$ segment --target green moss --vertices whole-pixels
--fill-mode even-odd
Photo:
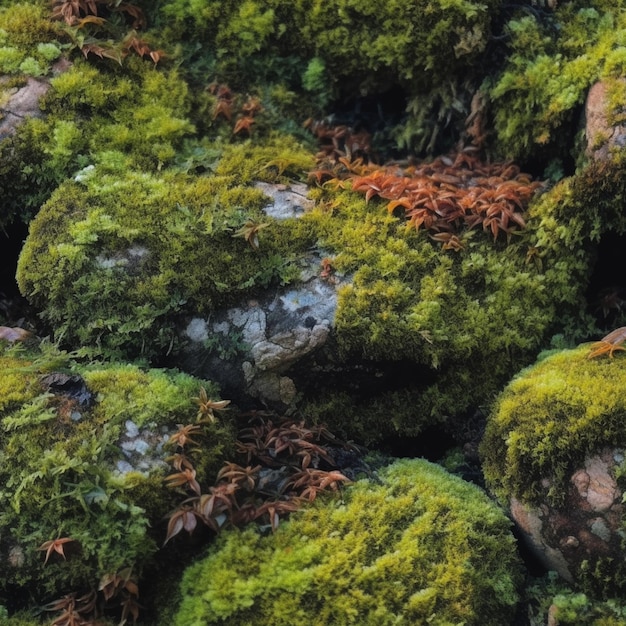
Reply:
[[[209,42],[214,54],[228,68],[240,66],[256,54],[271,51],[274,56],[298,56],[306,62],[316,57],[326,65],[330,74],[337,83],[346,78],[366,85],[387,84],[389,73],[398,81],[423,83],[442,80],[436,68],[444,66],[453,73],[461,67],[468,68],[483,50],[488,36],[490,11],[498,6],[498,2],[479,3],[462,0],[455,1],[419,2],[408,5],[397,0],[382,6],[376,2],[354,2],[350,0],[337,0],[330,4],[307,0],[295,3],[278,0],[263,4],[251,0],[233,1],[226,4],[217,2],[191,3],[181,0],[174,0],[164,4],[162,11],[179,39],[186,23],[192,25],[184,34]],[[407,31],[406,24],[413,27]]]
[[[351,394],[348,381],[343,388],[340,374],[324,389],[317,390],[308,409],[338,429],[343,414],[356,433],[369,433],[365,440],[372,441],[387,434],[417,434],[424,426],[488,403],[513,373],[529,363],[554,331],[558,316],[562,318],[579,310],[580,287],[571,276],[588,269],[588,257],[578,265],[577,253],[561,247],[550,257],[542,250],[546,265],[529,258],[529,252],[537,243],[537,236],[555,219],[553,205],[528,223],[527,230],[507,243],[494,240],[489,234],[474,229],[460,235],[465,248],[457,252],[445,251],[424,232],[407,228],[405,220],[388,214],[383,205],[373,200],[369,204],[347,191],[320,201],[319,210],[302,218],[315,223],[324,249],[331,251],[334,266],[352,280],[340,290],[335,323],[340,362],[359,363],[373,371],[371,387],[379,387],[374,374],[378,367],[382,370],[397,367],[387,384],[397,391],[380,397],[352,398],[358,408],[348,413],[326,409],[336,402],[329,396],[342,391],[342,406]]]
[[[49,9],[47,3],[40,0],[28,2],[9,3],[9,6],[0,8],[0,39],[3,43],[11,45],[23,50],[27,50],[32,47],[36,48],[38,44],[44,44],[54,40],[60,35],[60,28],[49,19]]]
[[[202,384],[214,398],[220,395],[214,385],[173,371],[145,370],[129,365],[102,365],[81,366],[66,355],[49,350],[40,353],[1,349],[0,364],[3,374],[0,390],[0,427],[2,431],[0,489],[0,600],[16,608],[32,606],[69,592],[83,593],[96,586],[101,576],[129,567],[141,578],[163,539],[163,517],[181,497],[165,487],[163,479],[169,470],[162,445],[179,424],[194,423],[197,411],[196,397]],[[230,423],[222,421],[204,427],[209,446],[205,447],[197,466],[199,480],[213,480],[226,455],[233,452],[233,433]],[[53,391],[42,385],[42,376],[50,372],[78,376],[92,395],[93,403],[81,403],[77,397]],[[43,542],[60,537],[69,537],[74,540],[66,546],[66,560],[53,554],[45,565],[43,553],[37,549]]]
[[[509,623],[516,603],[520,569],[507,518],[477,488],[451,476],[439,467],[418,459],[397,462],[381,472],[382,484],[363,480],[346,490],[341,502],[322,503],[291,518],[270,536],[262,536],[253,529],[223,533],[207,557],[188,569],[182,587],[183,601],[175,623],[186,626],[215,623],[272,625],[303,624],[415,624],[419,623],[499,625]]]
[[[533,624],[545,624],[548,617],[548,612],[553,605],[551,613],[556,617],[557,623],[569,626],[626,626],[626,610],[622,598],[617,597],[607,600],[598,600],[578,591],[572,589],[557,576],[556,572],[550,572],[540,579],[531,581],[525,591],[526,599],[532,607]]]
[[[319,118],[329,113],[323,108],[330,102],[353,102],[356,95],[377,97],[394,89],[399,93],[405,92],[410,102],[406,117],[390,138],[387,128],[377,142],[387,150],[396,138],[408,149],[414,150],[427,131],[433,149],[438,130],[456,125],[461,130],[472,94],[482,79],[476,70],[484,56],[491,32],[492,17],[501,4],[500,0],[477,2],[469,0],[422,0],[408,4],[399,0],[389,2],[342,0],[325,1],[313,0],[258,2],[254,0],[230,0],[226,2],[189,2],[185,0],[170,0],[163,3],[156,17],[163,38],[178,46],[183,66],[194,83],[204,84],[208,75],[240,91],[280,84],[297,95],[286,116],[299,123],[312,116]],[[277,122],[286,127],[284,118]]]
[[[534,503],[543,492],[541,480],[547,477],[551,482],[548,497],[558,504],[571,472],[582,465],[585,457],[598,452],[606,446],[626,446],[623,421],[626,410],[626,368],[619,355],[612,359],[604,358],[588,359],[589,345],[584,345],[576,349],[557,352],[547,355],[511,381],[499,398],[489,419],[482,447],[484,473],[488,483],[500,498],[507,501],[511,496]]]
[[[19,259],[18,281],[24,294],[41,309],[58,337],[70,345],[150,357],[160,351],[171,350],[176,339],[174,324],[177,315],[211,311],[259,288],[291,281],[300,273],[293,261],[311,244],[311,235],[294,223],[275,223],[260,211],[268,201],[261,191],[241,184],[232,174],[194,178],[176,174],[157,176],[127,169],[127,160],[117,153],[103,154],[102,164],[94,170],[86,170],[79,177],[80,182],[68,181],[57,190],[32,223],[28,240]],[[260,250],[255,250],[242,238],[233,236],[248,220],[272,223],[262,232]]]
[[[625,42],[623,3],[575,2],[560,3],[553,15],[542,20],[524,13],[508,23],[509,51],[504,71],[496,78],[490,81],[489,93],[493,103],[495,128],[497,135],[497,148],[511,158],[525,159],[535,155],[544,157],[549,154],[565,156],[573,147],[571,127],[578,122],[577,118],[589,87],[597,80],[622,76],[625,63],[623,48]],[[624,106],[623,93],[619,105]]]

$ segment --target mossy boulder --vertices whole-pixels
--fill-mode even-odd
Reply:
[[[174,623],[182,626],[218,623],[283,626],[299,623],[318,625],[374,624],[378,625],[430,623],[435,624],[498,625],[510,623],[518,597],[521,569],[506,516],[476,487],[423,460],[401,460],[380,471],[380,481],[361,480],[344,491],[341,502],[332,501],[312,507],[281,524],[275,534],[263,536],[253,529],[223,533],[205,558],[188,568],[182,586],[183,601]]]
[[[299,274],[294,262],[311,238],[300,229],[283,227],[281,235],[272,226],[263,231],[260,249],[255,249],[242,237],[234,236],[248,221],[271,222],[260,210],[269,201],[262,192],[229,175],[193,178],[175,173],[158,176],[126,168],[128,162],[120,153],[113,153],[97,168],[88,168],[75,179],[60,186],[32,223],[28,240],[20,256],[17,277],[21,291],[39,308],[56,335],[71,345],[98,346],[109,354],[153,357],[172,350],[177,339],[173,319],[186,313],[209,312],[261,287],[288,281]]]
[[[589,345],[548,354],[513,379],[498,399],[488,422],[482,446],[483,466],[487,483],[500,500],[510,506],[512,513],[543,557],[568,580],[573,580],[594,594],[611,594],[624,589],[626,582],[623,542],[624,528],[623,504],[626,437],[623,423],[626,412],[626,368],[620,356],[589,359]]]
[[[530,10],[521,11],[507,22],[505,29],[508,47],[503,70],[486,81],[493,117],[496,150],[516,159],[536,159],[545,166],[552,159],[551,168],[559,169],[573,157],[575,161],[583,158],[580,142],[580,118],[588,91],[598,80],[607,81],[611,91],[610,117],[619,124],[622,118],[626,96],[621,80],[626,60],[623,53],[624,21],[623,2],[575,1],[558,3],[554,11]]]
[[[49,347],[42,351],[26,350],[17,346],[0,348],[0,428],[2,432],[0,481],[2,485],[0,527],[0,603],[12,609],[35,606],[73,592],[82,595],[97,588],[100,578],[132,568],[133,576],[142,578],[155,568],[154,558],[166,534],[163,518],[180,500],[181,495],[166,487],[163,478],[172,471],[166,458],[172,451],[163,447],[179,424],[195,423],[198,406],[194,399],[202,385],[215,398],[218,390],[211,384],[174,371],[143,369],[133,365],[103,364],[83,366]],[[228,421],[204,425],[205,434],[211,442],[197,462],[198,479],[212,481],[227,455],[233,452],[234,432]],[[72,539],[61,546],[64,553],[39,549],[43,544],[61,538]]]
[[[368,201],[351,190],[309,189],[314,205],[298,217],[278,218],[267,215],[274,201],[256,182],[290,183],[312,164],[312,155],[295,141],[278,136],[265,141],[218,145],[214,171],[195,176],[172,170],[156,174],[126,167],[129,162],[119,153],[102,153],[96,166],[87,168],[56,191],[34,220],[19,261],[17,276],[21,291],[39,311],[56,338],[85,353],[148,357],[158,363],[166,357],[207,379],[226,372],[234,394],[246,394],[302,411],[368,444],[394,434],[411,435],[489,402],[511,375],[530,362],[553,333],[577,325],[592,253],[577,248],[593,235],[584,229],[605,228],[563,208],[561,187],[531,208],[526,230],[505,239],[477,229],[460,232],[460,250],[445,250],[423,230],[417,231],[377,200]],[[323,312],[306,307],[313,296],[325,306]],[[325,257],[332,275],[324,276],[320,261]],[[256,392],[264,375],[268,391]],[[246,228],[259,240],[246,241]],[[284,358],[275,358],[278,346],[284,348]],[[191,343],[191,358],[183,344]],[[297,309],[297,320],[287,315]]]

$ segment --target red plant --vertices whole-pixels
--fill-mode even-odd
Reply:
[[[66,537],[58,538],[54,540],[50,540],[43,543],[37,550],[46,550],[46,556],[44,561],[44,565],[47,563],[50,557],[54,553],[56,553],[63,557],[64,560],[66,560],[66,556],[64,550],[64,546],[68,543],[76,541],[72,538]]]
[[[245,467],[233,462],[226,463],[216,476],[216,483],[207,490],[196,491],[196,495],[185,500],[168,516],[165,544],[182,531],[193,532],[200,522],[215,532],[228,525],[239,526],[262,519],[267,520],[272,530],[276,530],[281,517],[300,509],[305,503],[313,501],[320,492],[337,491],[341,485],[350,483],[349,478],[337,468],[332,452],[342,448],[351,452],[360,452],[357,448],[339,440],[323,426],[307,427],[303,421],[285,420],[278,424],[258,417],[253,424],[241,431],[237,447],[240,454],[244,455],[248,463]],[[188,458],[172,456],[181,471],[165,479],[173,486],[191,485],[187,477],[196,475]],[[254,466],[249,463],[254,458],[258,463]],[[321,469],[322,463],[330,469]]]
[[[353,161],[354,151],[343,149],[346,138],[351,137],[350,129],[344,126],[332,127],[322,122],[310,122],[306,124],[320,142],[321,151],[318,155],[318,167],[309,174],[309,179],[326,188],[350,188],[355,192],[364,194],[366,202],[376,198],[386,199],[388,212],[392,213],[401,207],[409,226],[417,230],[423,229],[431,232],[431,239],[441,242],[445,250],[461,251],[464,247],[461,237],[464,230],[480,225],[496,239],[503,233],[508,241],[514,232],[525,227],[524,213],[532,196],[542,187],[542,183],[531,180],[530,175],[521,173],[517,166],[508,162],[490,164],[481,162],[474,154],[475,148],[440,157],[429,162],[408,166],[392,163],[380,166],[371,164],[364,165],[362,157],[370,155],[369,144],[355,144],[361,157]]]

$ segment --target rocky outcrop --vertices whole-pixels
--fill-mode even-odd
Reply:
[[[623,516],[622,491],[618,486],[614,475],[624,460],[624,450],[606,448],[600,454],[588,457],[582,467],[575,470],[571,475],[564,502],[559,506],[551,506],[547,502],[539,506],[525,505],[516,498],[511,498],[510,507],[511,516],[517,524],[529,545],[547,568],[555,570],[568,582],[574,582],[574,574],[585,567],[585,563],[604,557],[611,558],[624,557],[623,542]],[[550,487],[550,480],[546,479],[543,483],[546,493]]]

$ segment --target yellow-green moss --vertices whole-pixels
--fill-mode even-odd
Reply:
[[[491,79],[489,92],[493,104],[495,129],[497,136],[496,148],[512,158],[523,159],[536,155],[564,158],[574,145],[571,128],[578,123],[576,116],[584,102],[588,88],[597,80],[622,76],[626,68],[623,1],[613,3],[572,1],[559,4],[554,13],[543,17],[521,13],[508,23],[509,47],[507,62],[503,72],[496,79]],[[619,106],[623,107],[626,101],[621,93]],[[612,108],[616,109],[615,99]]]
[[[175,340],[174,317],[181,313],[210,311],[258,288],[288,282],[300,273],[293,262],[311,242],[312,235],[292,222],[278,223],[264,215],[260,209],[269,201],[260,190],[240,184],[235,175],[215,175],[195,178],[174,174],[158,176],[126,169],[127,160],[114,152],[104,156],[102,166],[79,176],[80,182],[68,181],[51,197],[31,225],[29,238],[21,254],[17,276],[21,291],[42,310],[54,329],[55,335],[71,345],[100,346],[106,350],[151,356],[171,348]],[[249,220],[271,224],[261,233],[259,250],[253,249],[245,239],[233,236]]]
[[[557,504],[564,495],[564,489],[572,471],[582,466],[585,456],[597,453],[607,446],[622,447],[626,445],[626,432],[623,427],[626,414],[626,363],[618,353],[613,360],[605,357],[588,360],[589,348],[589,344],[574,349],[548,354],[513,379],[499,397],[489,418],[482,446],[483,466],[487,482],[499,497],[506,500],[512,496],[533,503],[543,492],[540,481],[547,478],[552,482],[548,496]]]
[[[2,434],[0,449],[0,554],[0,605],[9,603],[12,608],[29,607],[70,592],[83,593],[96,586],[101,576],[130,566],[138,577],[152,560],[164,535],[163,517],[181,498],[166,487],[162,478],[170,472],[163,444],[178,425],[196,422],[197,404],[194,399],[202,385],[213,398],[220,395],[215,385],[174,371],[141,369],[137,366],[118,364],[82,366],[67,356],[50,349],[22,354],[20,350],[0,348],[0,369],[3,373],[0,388],[0,427]],[[212,482],[225,457],[233,453],[234,435],[230,422],[222,420],[204,426],[207,443],[197,462],[198,480]],[[45,388],[40,379],[50,372],[79,376],[92,396],[92,403],[80,403],[76,398]],[[67,536],[76,542],[67,548],[67,559],[52,557],[46,565],[39,546],[46,541]],[[134,442],[135,455],[127,458],[122,452],[124,442]]]
[[[429,623],[441,626],[452,624],[495,626],[510,623],[518,597],[517,588],[520,581],[520,566],[507,518],[478,488],[448,474],[441,468],[421,460],[398,461],[381,472],[382,483],[361,481],[346,490],[341,499],[314,506],[284,522],[271,536],[261,536],[255,529],[223,533],[207,557],[188,569],[182,587],[183,600],[175,623],[181,626],[219,623],[288,626],[295,624],[326,625],[369,624],[379,626]]]

